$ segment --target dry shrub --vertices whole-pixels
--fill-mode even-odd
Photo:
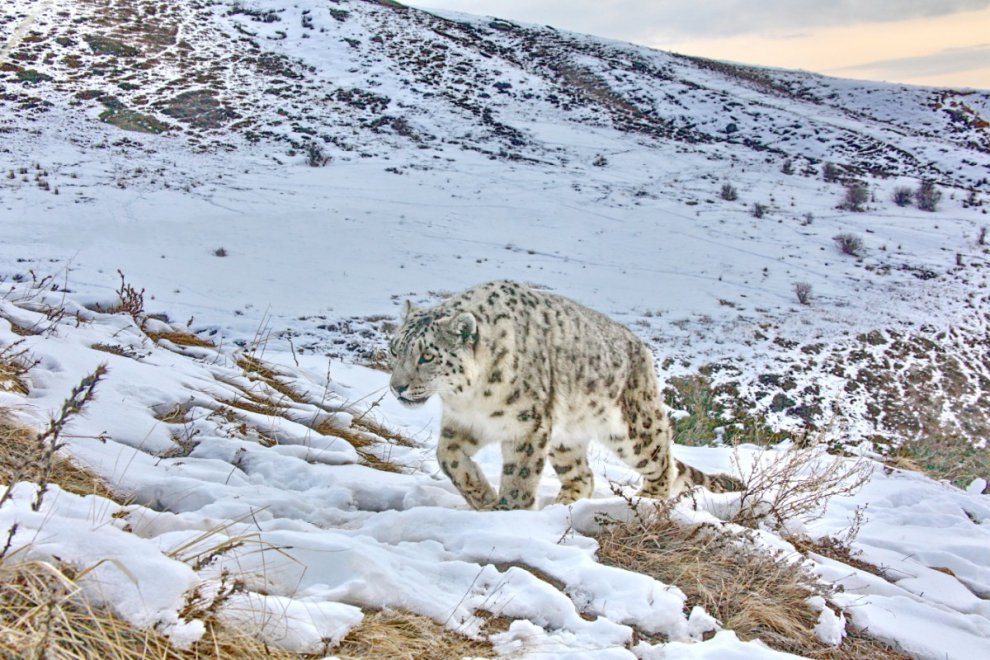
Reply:
[[[846,460],[824,455],[816,449],[792,449],[785,452],[760,452],[753,455],[748,465],[743,465],[738,452],[733,460],[745,486],[738,504],[738,510],[731,522],[754,528],[763,521],[775,527],[783,526],[787,520],[814,518],[821,514],[830,498],[854,494],[868,481],[874,465],[868,459]],[[775,461],[762,460],[768,456],[775,456]]]
[[[145,314],[144,305],[144,288],[138,290],[127,282],[122,271],[118,269],[117,271],[120,278],[120,286],[117,291],[120,302],[116,307],[107,311],[111,313],[126,313],[132,317],[139,327],[143,327]]]
[[[911,188],[902,186],[895,189],[892,195],[892,199],[897,206],[902,207],[910,206],[914,194]]]
[[[93,398],[95,389],[106,373],[106,366],[100,365],[93,373],[83,378],[63,402],[57,416],[51,418],[46,428],[39,432],[28,430],[12,422],[4,412],[0,410],[0,476],[5,484],[12,485],[20,481],[32,481],[39,486],[32,508],[36,512],[40,507],[49,484],[64,485],[64,489],[81,494],[97,493],[111,498],[109,491],[99,478],[73,464],[58,453],[65,445],[60,436],[72,417],[80,413]],[[8,488],[0,497],[0,506],[7,502],[14,490]],[[8,540],[14,535],[11,529]],[[1,558],[6,549],[0,552]]]
[[[850,233],[841,233],[833,237],[833,241],[842,253],[851,256],[859,258],[863,257],[865,253],[865,246],[862,239],[858,236]]]
[[[870,197],[869,189],[866,184],[860,181],[851,181],[846,184],[846,191],[843,199],[838,208],[856,212],[861,212],[865,211],[865,204],[869,201]]]
[[[829,647],[817,639],[813,631],[820,615],[806,601],[812,595],[828,596],[828,589],[804,565],[756,548],[745,536],[730,533],[710,525],[686,525],[673,520],[670,504],[637,515],[631,522],[605,524],[598,537],[600,560],[606,564],[649,575],[662,582],[680,588],[687,596],[686,607],[700,606],[718,619],[724,628],[732,630],[743,640],[758,638],[775,649],[815,658],[904,658],[880,642],[850,633],[839,647]]]
[[[941,191],[937,188],[934,181],[928,180],[922,180],[914,194],[916,204],[918,209],[931,212],[936,211],[938,204],[941,199],[942,195]]]
[[[366,614],[363,622],[353,629],[333,652],[335,656],[343,660],[355,658],[382,658],[412,660],[452,660],[470,657],[494,657],[494,651],[490,643],[467,638],[449,630],[429,618],[395,610],[384,610]]]

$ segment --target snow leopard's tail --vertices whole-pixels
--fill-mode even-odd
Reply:
[[[696,486],[701,486],[713,493],[734,492],[744,490],[745,486],[739,479],[726,474],[707,474],[678,460],[675,460],[676,477],[671,492],[672,496],[685,492]]]

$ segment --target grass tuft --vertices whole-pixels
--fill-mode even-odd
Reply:
[[[205,660],[209,659],[252,660],[256,659],[297,660],[303,656],[273,649],[259,640],[217,624],[214,619],[208,620],[205,636],[188,650],[179,650],[171,646],[167,638],[151,629],[139,629],[88,602],[76,581],[76,572],[68,566],[39,561],[20,562],[9,559],[0,562],[0,582],[5,586],[0,592],[0,657],[70,660],[96,658],[111,660]]]
[[[176,345],[188,347],[195,347],[216,348],[215,344],[194,334],[176,330],[170,330],[161,332],[146,332],[147,336],[157,343],[163,339],[171,342]]]
[[[275,371],[262,360],[251,355],[244,355],[237,361],[237,365],[251,378],[260,380],[271,388],[291,401],[298,403],[307,403],[303,395],[285,383],[279,380]]]
[[[459,660],[463,658],[494,657],[494,650],[489,642],[469,639],[451,631],[429,618],[405,612],[387,609],[366,614],[363,622],[352,630],[334,650],[334,655],[342,660],[362,658],[398,658],[412,660]]]
[[[886,463],[892,467],[921,472],[934,479],[949,481],[961,488],[966,488],[974,479],[981,478],[990,483],[990,452],[985,448],[979,448],[970,441],[964,438],[945,435],[930,435],[920,439],[906,441],[893,450],[887,457]]]
[[[26,395],[29,391],[25,375],[38,363],[27,358],[27,349],[20,347],[24,340],[18,340],[0,349],[0,390]]]
[[[0,412],[0,483],[9,485],[21,481],[28,481],[38,483],[42,480],[48,448],[39,439],[39,433],[13,421],[7,414]],[[57,484],[61,489],[82,496],[94,494],[113,500],[117,500],[114,494],[98,476],[59,455],[53,455],[52,459],[53,463],[48,477],[51,483]]]
[[[815,658],[906,658],[879,642],[850,634],[838,648],[831,648],[817,639],[813,631],[819,615],[806,601],[811,596],[828,596],[827,587],[806,567],[781,555],[772,555],[753,546],[744,535],[733,534],[709,525],[686,525],[673,520],[669,504],[637,515],[631,522],[605,524],[598,538],[600,559],[603,563],[646,574],[681,589],[687,597],[686,607],[700,606],[744,640],[759,638],[774,649]]]
[[[380,456],[374,452],[370,451],[371,447],[383,445],[381,439],[362,429],[356,428],[357,424],[352,424],[351,428],[342,428],[334,424],[332,420],[328,419],[314,427],[314,431],[322,435],[341,438],[353,446],[364,464],[375,469],[388,472],[399,473],[403,471],[402,466],[389,460],[387,456]]]
[[[147,658],[179,658],[178,654],[172,650],[166,639],[150,631],[139,631],[120,619],[95,609],[83,598],[69,568],[40,561],[18,562],[8,559],[0,563],[0,581],[4,586],[0,593],[0,656],[15,658],[105,658],[113,660],[135,660]]]

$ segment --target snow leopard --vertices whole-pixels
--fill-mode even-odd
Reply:
[[[437,456],[440,467],[471,507],[481,510],[533,508],[545,460],[549,460],[562,485],[555,502],[565,504],[593,495],[594,480],[587,458],[590,440],[599,440],[643,478],[640,495],[663,500],[700,485],[714,492],[740,489],[741,483],[727,475],[708,475],[673,458],[670,451],[674,434],[661,397],[651,351],[631,330],[608,317],[567,298],[510,281],[495,281],[472,288],[429,308],[417,308],[407,301],[404,318],[389,344],[392,367],[390,390],[401,403],[412,408],[423,404],[433,395],[439,395],[443,408]],[[483,445],[500,444],[503,462],[497,494],[473,459]]]

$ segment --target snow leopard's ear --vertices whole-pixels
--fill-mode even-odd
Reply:
[[[476,318],[469,312],[462,312],[445,323],[445,328],[448,338],[458,345],[474,345],[478,340],[477,323]]]
[[[403,315],[404,318],[409,316],[413,312],[417,309],[409,299],[405,300]]]

